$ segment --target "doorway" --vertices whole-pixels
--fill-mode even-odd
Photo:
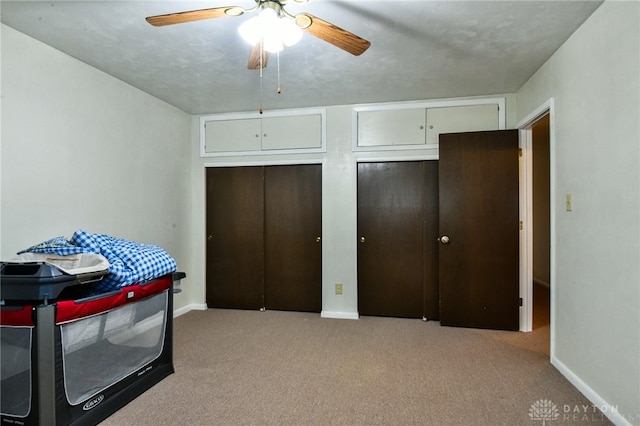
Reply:
[[[555,266],[555,222],[553,214],[556,209],[554,152],[555,148],[554,123],[554,99],[550,98],[516,124],[520,132],[520,140],[522,153],[520,179],[521,202],[520,206],[523,223],[520,248],[521,258],[520,276],[521,280],[520,285],[523,302],[521,314],[521,331],[532,332],[539,337],[540,345],[547,345],[548,353],[552,358],[554,351],[554,321],[555,301],[554,288]],[[536,163],[534,172],[534,154]]]
[[[550,323],[550,289],[551,285],[550,262],[550,131],[550,114],[546,114],[531,126],[532,136],[532,191],[533,261],[532,269],[533,273],[533,310],[532,329],[534,330],[544,327],[548,327]]]

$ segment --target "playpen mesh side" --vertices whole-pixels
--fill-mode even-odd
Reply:
[[[31,359],[33,327],[0,326],[0,363],[1,367],[0,405],[2,414],[17,417],[27,417],[31,409],[32,381],[32,374]]]
[[[72,405],[76,405],[97,394],[153,361],[161,355],[163,349],[168,303],[168,290],[156,295],[128,304],[107,312],[61,325],[61,333],[64,385],[68,402]]]

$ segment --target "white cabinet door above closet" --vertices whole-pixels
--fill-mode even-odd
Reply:
[[[322,146],[322,119],[321,115],[303,115],[297,116],[268,117],[262,119],[262,150],[318,148]]]
[[[427,127],[427,131],[426,144],[438,144],[439,134],[492,130],[499,130],[498,106],[494,104],[487,104],[485,105],[457,106],[453,107],[433,108],[428,108],[426,113]]]
[[[353,151],[414,150],[434,150],[438,148],[439,134],[499,130],[505,128],[505,98],[479,98],[477,99],[458,99],[403,103],[374,104],[357,106],[352,109]]]
[[[261,147],[261,119],[236,119],[234,120],[219,120],[207,121],[205,124],[205,152],[256,151],[260,151]]]
[[[206,157],[245,155],[253,155],[293,153],[315,153],[326,152],[325,119],[326,113],[324,109],[301,109],[291,110],[268,111],[263,114],[253,113],[240,113],[200,116],[200,157]]]
[[[416,109],[393,109],[370,111],[360,111],[357,116],[358,124],[358,146],[412,145],[425,145],[425,108],[418,108]]]

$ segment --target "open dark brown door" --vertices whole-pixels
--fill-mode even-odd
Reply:
[[[258,167],[207,168],[207,193],[206,204],[207,236],[206,299],[208,307],[248,309],[258,309],[264,307],[264,210],[263,167]]]
[[[440,239],[439,258],[440,320],[442,325],[511,330],[519,330],[519,220],[518,201],[519,193],[518,158],[518,130],[449,134],[440,135],[439,148],[439,217]]]
[[[388,162],[384,163],[358,163],[358,308],[359,314],[416,318],[428,317],[432,319],[437,318],[437,259],[434,255],[437,248],[435,241],[437,229],[437,162]],[[429,217],[425,216],[428,210],[435,213]],[[428,239],[429,250],[425,250],[425,243]],[[430,254],[433,259],[427,259],[424,253]]]
[[[322,165],[272,166],[265,167],[265,307],[269,309],[320,312],[322,307],[322,248],[321,239],[322,217]]]

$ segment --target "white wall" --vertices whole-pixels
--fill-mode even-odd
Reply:
[[[92,233],[101,233],[162,246],[175,258],[182,270],[188,257],[189,185],[190,116],[175,108],[83,63],[2,24],[2,100],[0,257],[12,258],[17,251],[52,237],[61,236],[71,237],[74,231],[81,228]],[[180,306],[180,296],[175,303]]]
[[[592,400],[616,406],[620,414],[615,421],[622,423],[640,424],[640,178],[639,170],[640,150],[640,3],[606,1],[517,93],[517,116],[520,121],[551,98],[555,99],[551,127],[551,153],[555,179],[552,184],[556,209],[551,213],[556,229],[551,241],[555,251],[551,281],[555,306],[552,312],[552,362]],[[573,193],[573,212],[564,211],[564,196]]]

